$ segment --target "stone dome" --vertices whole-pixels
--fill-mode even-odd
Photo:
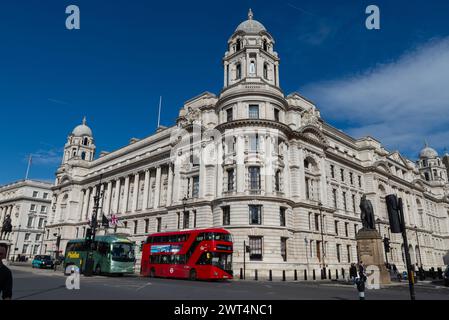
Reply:
[[[263,31],[266,31],[266,29],[261,23],[256,20],[253,19],[253,14],[251,9],[250,8],[248,15],[248,20],[245,21],[240,24],[237,28],[235,32],[237,32],[242,31],[248,34],[257,34]]]
[[[86,119],[84,116],[83,122],[82,124],[77,126],[72,132],[72,136],[73,135],[77,137],[82,137],[87,136],[92,137],[93,135],[92,131],[86,124]]]
[[[426,144],[425,148],[421,150],[420,154],[420,158],[431,159],[437,158],[438,156],[438,154],[436,150],[430,147]]]

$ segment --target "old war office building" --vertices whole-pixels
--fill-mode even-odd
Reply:
[[[256,269],[263,273],[273,269],[275,275],[283,271],[319,270],[323,262],[334,272],[357,261],[355,234],[361,227],[359,203],[363,193],[373,203],[381,234],[391,238],[392,250],[388,255],[389,261],[400,267],[404,265],[400,236],[389,233],[385,196],[393,192],[403,198],[413,263],[421,261],[426,268],[443,266],[442,258],[449,247],[449,188],[447,171],[436,151],[427,146],[422,151],[418,162],[409,161],[398,152],[389,152],[377,141],[370,137],[354,139],[323,121],[316,106],[298,93],[284,94],[280,86],[280,60],[275,48],[275,41],[262,24],[255,20],[250,11],[248,19],[239,25],[229,40],[224,59],[224,87],[219,95],[207,92],[186,102],[179,114],[176,125],[168,128],[162,127],[154,134],[142,140],[131,139],[129,145],[110,153],[103,152],[96,160],[94,136],[85,121],[73,130],[66,143],[63,162],[57,171],[53,197],[53,205],[46,240],[49,249],[55,241],[54,233],[61,235],[61,247],[63,251],[68,240],[84,236],[98,187],[103,192],[102,211],[108,216],[116,214],[132,239],[140,243],[149,233],[211,227],[223,227],[232,232],[235,244],[234,271],[238,272],[243,262],[243,241],[252,248],[247,257],[249,272]]]

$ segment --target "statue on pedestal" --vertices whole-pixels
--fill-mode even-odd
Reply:
[[[5,236],[5,240],[8,236],[8,233],[9,235],[12,231],[12,222],[9,214],[5,218],[4,222],[3,222],[1,231],[0,236],[0,240],[3,239],[4,234]]]
[[[371,201],[366,199],[366,195],[363,195],[361,201],[360,205],[361,213],[361,218],[363,226],[363,229],[370,230],[375,230],[375,223],[374,212],[373,207]]]

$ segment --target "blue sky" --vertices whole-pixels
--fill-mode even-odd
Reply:
[[[325,120],[356,137],[369,134],[379,139],[391,150],[398,149],[413,159],[426,139],[441,152],[448,145],[449,127],[449,26],[448,20],[449,2],[445,0],[427,0],[364,1],[346,0],[324,1],[301,0],[259,1],[175,1],[45,0],[2,0],[0,4],[0,118],[0,151],[0,184],[24,178],[28,154],[35,154],[30,178],[53,180],[67,136],[85,114],[95,136],[98,151],[112,151],[127,144],[131,137],[142,138],[154,133],[157,122],[157,108],[160,94],[164,97],[162,125],[172,125],[185,101],[205,91],[219,93],[223,84],[221,60],[226,49],[227,41],[239,23],[246,19],[248,8],[252,8],[256,19],[263,23],[276,40],[276,49],[281,59],[281,85],[285,93],[297,91],[316,102]],[[365,28],[365,8],[371,4],[379,5],[381,12],[381,31],[370,31]],[[81,30],[70,31],[65,28],[65,8],[72,3],[78,5],[81,11]]]

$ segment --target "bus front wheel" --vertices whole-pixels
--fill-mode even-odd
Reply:
[[[196,281],[197,279],[197,273],[195,269],[194,269],[190,271],[189,279],[192,281]]]

